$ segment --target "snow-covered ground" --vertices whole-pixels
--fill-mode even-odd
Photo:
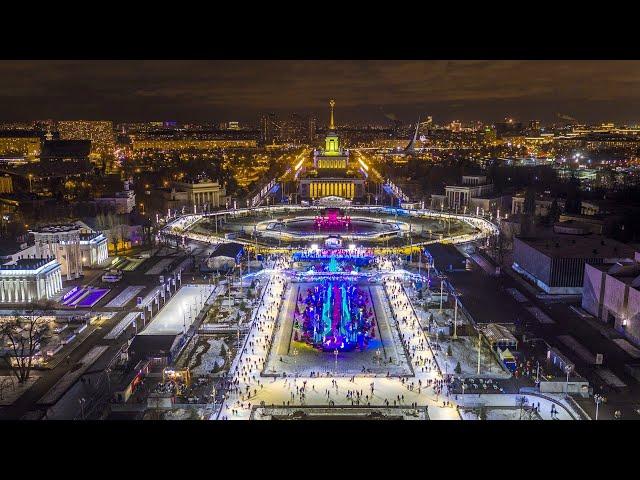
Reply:
[[[441,349],[436,351],[436,360],[442,371],[446,374],[451,374],[464,377],[494,378],[503,379],[510,378],[511,374],[500,366],[497,360],[486,346],[482,343],[480,353],[480,373],[478,376],[478,346],[477,337],[466,337],[459,336],[457,340],[446,339],[438,341]],[[459,374],[454,371],[459,361],[462,372]],[[448,346],[451,346],[451,356],[447,356]]]
[[[164,420],[186,420],[203,419],[203,417],[205,410],[204,408],[196,408],[192,409],[184,408],[178,408],[165,412],[163,416]]]
[[[534,412],[522,411],[518,408],[490,408],[485,410],[485,416],[486,420],[541,420],[540,416]],[[480,411],[476,409],[470,410],[461,409],[460,413],[463,420],[480,420],[479,415]]]
[[[224,359],[220,354],[222,346],[224,343],[222,339],[209,338],[205,341],[208,347],[200,341],[192,355],[188,366],[194,376],[202,376],[211,374],[216,364],[221,367],[224,363]],[[227,349],[229,348],[225,345]]]

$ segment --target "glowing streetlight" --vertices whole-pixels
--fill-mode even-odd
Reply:
[[[597,422],[598,418],[599,409],[599,405],[604,399],[604,397],[603,396],[599,394],[595,394],[594,397],[594,401],[596,405],[595,419]]]

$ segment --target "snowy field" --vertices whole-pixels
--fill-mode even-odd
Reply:
[[[166,335],[182,333],[185,326],[188,329],[202,309],[205,302],[215,287],[214,285],[202,284],[204,285],[183,285],[152,320],[141,334],[144,335]]]
[[[440,348],[436,354],[438,364],[443,372],[449,374],[459,375],[463,377],[480,377],[504,379],[512,377],[510,373],[502,368],[494,356],[485,344],[481,345],[480,374],[477,373],[478,357],[477,337],[465,337],[459,336],[457,340],[440,340],[438,344]],[[459,361],[462,373],[458,374],[454,371]],[[447,357],[447,351],[450,344],[452,355]]]
[[[215,338],[208,338],[203,341],[199,341],[195,347],[195,351],[192,352],[189,360],[188,367],[194,376],[203,376],[212,374],[216,364],[221,368],[224,364],[225,359],[220,355],[223,344],[228,352],[228,347],[223,340]]]
[[[163,416],[163,420],[201,420],[205,418],[205,408],[195,408],[191,409],[187,408],[176,408],[176,409],[165,412]]]
[[[515,407],[513,408],[487,408],[485,412],[486,420],[541,420],[541,416],[534,412],[525,411]],[[478,409],[469,410],[461,409],[460,414],[463,420],[480,420],[479,411]]]

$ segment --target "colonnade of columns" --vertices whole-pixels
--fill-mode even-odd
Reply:
[[[60,267],[43,274],[38,274],[31,277],[27,276],[10,278],[5,278],[0,280],[0,302],[5,303],[25,303],[39,300],[43,298],[51,298],[62,289],[62,281]]]
[[[210,191],[208,192],[194,192],[192,195],[192,203],[195,205],[201,205],[208,204],[216,207],[220,206],[220,192],[216,191]]]

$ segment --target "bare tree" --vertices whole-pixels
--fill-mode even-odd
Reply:
[[[36,354],[49,330],[47,316],[52,309],[52,305],[49,301],[41,304],[34,304],[27,307],[23,314],[14,314],[10,319],[0,323],[0,336],[6,339],[9,347],[1,357],[20,383],[26,382],[29,378],[34,365],[33,361]]]

